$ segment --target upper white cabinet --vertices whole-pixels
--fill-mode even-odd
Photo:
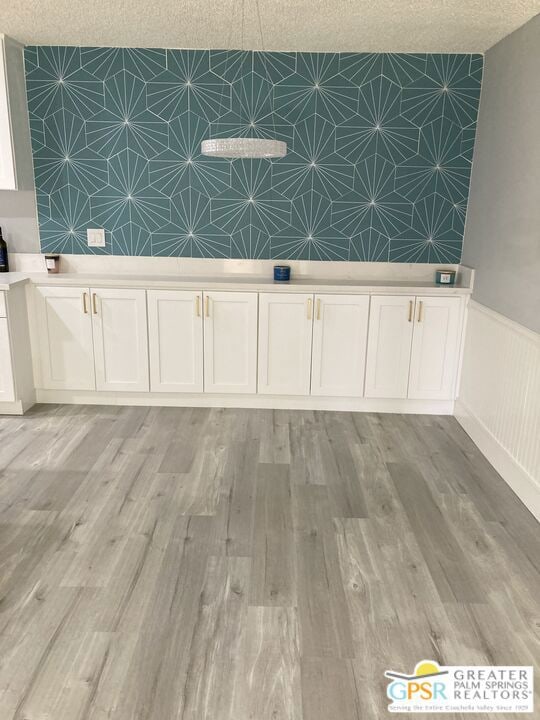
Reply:
[[[89,289],[74,287],[52,287],[44,286],[35,288],[35,304],[38,338],[39,357],[41,372],[41,387],[48,389],[96,390],[92,333],[92,321]]]
[[[150,386],[152,391],[169,392],[203,392],[203,321],[202,312],[203,304],[202,291],[148,290],[148,300],[149,346],[150,368]]]
[[[453,399],[459,354],[461,315],[461,303],[458,297],[416,297],[415,317],[409,379],[408,397],[412,399]]]
[[[258,392],[266,394],[309,395],[310,387],[311,352],[314,298],[312,294],[289,293],[262,293],[259,297],[260,308],[259,319],[259,345]]]
[[[313,334],[311,389],[312,395],[359,397],[363,396],[369,310],[369,296],[355,295],[322,295],[315,295]]]
[[[15,394],[14,379],[12,369],[8,321],[6,317],[0,317],[0,402],[13,402],[15,399]]]
[[[415,298],[410,296],[371,296],[366,373],[365,396],[372,398],[407,398],[412,335],[413,331]]]
[[[24,190],[33,188],[33,175],[28,115],[26,99],[23,46],[4,35],[0,35],[0,190]]]
[[[203,298],[204,312],[204,388],[207,393],[255,393],[257,389],[257,293],[243,292],[216,292],[204,292]]]
[[[97,390],[116,391],[149,391],[148,336],[146,302],[146,291],[138,289],[101,289],[91,290],[91,300]]]

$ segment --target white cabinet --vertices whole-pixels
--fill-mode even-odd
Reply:
[[[201,291],[149,290],[147,294],[148,304],[150,376],[150,389],[155,392],[190,392],[195,393],[203,391],[203,324],[202,311],[203,303]]]
[[[36,288],[36,315],[42,388],[72,390],[149,391],[148,367],[148,347],[145,290],[93,289],[76,287],[53,287],[44,286]]]
[[[369,398],[407,398],[412,335],[413,331],[415,297],[408,296],[372,296],[371,301],[369,325],[365,391],[365,396]]]
[[[412,399],[446,399],[453,398],[459,353],[459,345],[461,318],[461,300],[455,297],[426,297],[416,297],[415,318],[412,345],[408,397]]]
[[[311,389],[312,395],[358,397],[363,397],[369,309],[369,296],[355,295],[322,295],[315,295],[313,338]]]
[[[447,297],[373,296],[371,300],[366,375],[366,396],[374,398],[451,399],[455,397],[455,382],[457,371],[462,308],[460,297]]]
[[[31,189],[33,185],[33,175],[28,115],[26,99],[23,52],[23,46],[4,35],[0,35],[0,190],[18,190]]]
[[[231,292],[208,292],[203,295],[200,291],[148,291],[150,369],[151,387],[152,391],[179,392],[205,392],[226,393],[256,393],[257,331],[257,295],[253,293]],[[205,352],[203,354],[203,336]]]
[[[313,322],[313,294],[280,293],[262,293],[259,297],[259,345],[258,392],[265,394],[310,395],[311,350]]]
[[[6,317],[0,317],[0,403],[5,402],[13,402],[15,399],[15,391],[11,357],[8,321]]]
[[[149,390],[148,337],[146,303],[146,291],[138,289],[91,289],[91,298],[96,380],[97,390],[108,391],[132,391],[141,392]]]
[[[211,393],[255,393],[257,389],[257,293],[243,292],[216,292],[204,292],[203,300],[204,310],[204,391]]]
[[[35,287],[35,314],[33,321],[37,359],[38,386],[44,390],[180,393],[250,394],[358,399],[362,397],[425,401],[454,399],[464,304],[462,298],[442,294],[429,296],[324,294],[283,291],[263,292],[92,288],[45,286]],[[23,398],[19,389],[31,386],[31,370],[23,372],[22,352],[14,352],[14,338],[22,348],[29,346],[23,285],[9,291],[10,302],[0,293],[0,400]],[[31,393],[25,391],[24,403],[32,402]],[[11,356],[19,358],[12,367]]]
[[[35,403],[35,391],[32,362],[32,357],[25,284],[17,283],[5,291],[0,291],[0,414],[22,414]]]
[[[48,389],[95,390],[94,356],[92,334],[92,319],[90,305],[90,293],[88,288],[70,287],[52,287],[44,286],[35,288],[35,307],[37,324],[39,356],[41,372],[41,387]]]

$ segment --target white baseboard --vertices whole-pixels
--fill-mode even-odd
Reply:
[[[540,486],[501,445],[493,435],[462,401],[458,399],[455,403],[455,410],[454,414],[459,423],[491,464],[535,517],[540,521]]]
[[[319,410],[386,413],[452,415],[454,408],[454,401],[444,400],[379,399],[334,397],[250,395],[236,394],[190,394],[149,392],[145,393],[50,390],[37,389],[36,394],[37,403],[121,405],[130,406],[206,407],[262,409]]]
[[[15,401],[13,402],[0,402],[0,415],[22,415],[35,403],[28,403],[20,401]]]

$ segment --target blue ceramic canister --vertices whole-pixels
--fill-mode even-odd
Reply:
[[[274,268],[274,281],[279,282],[288,282],[290,279],[290,266],[284,265],[275,265]]]

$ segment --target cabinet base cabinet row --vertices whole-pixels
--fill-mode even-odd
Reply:
[[[35,311],[40,380],[39,387],[45,390],[74,390],[83,391],[242,394],[374,398],[453,399],[457,371],[462,321],[462,300],[458,297],[385,296],[239,292],[87,288],[39,286],[35,290]]]

